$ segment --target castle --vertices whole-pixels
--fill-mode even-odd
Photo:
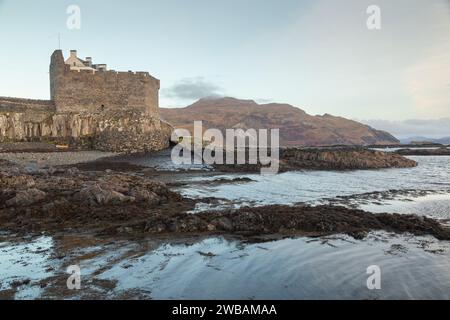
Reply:
[[[83,60],[78,58],[76,50],[71,50],[69,58],[65,61],[61,50],[55,50],[51,57],[50,70],[50,100],[40,100],[0,97],[0,142],[21,141],[45,141],[70,144],[74,146],[89,147],[99,150],[125,152],[155,151],[168,147],[172,127],[160,119],[158,102],[160,82],[147,72],[119,72],[108,70],[106,64],[93,64],[90,57]]]

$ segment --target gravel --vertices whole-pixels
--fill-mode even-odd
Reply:
[[[65,165],[73,165],[79,163],[94,161],[101,158],[119,155],[117,153],[96,151],[77,151],[75,152],[47,152],[8,153],[0,153],[0,159],[7,160],[21,165],[36,164],[40,167],[45,167]]]

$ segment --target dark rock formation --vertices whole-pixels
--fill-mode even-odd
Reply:
[[[312,148],[302,149],[288,148],[281,151],[281,162],[286,169],[290,168],[311,169],[335,169],[339,170],[346,169],[370,169],[393,168],[411,167],[418,166],[416,162],[399,155],[385,152],[370,150],[362,148]]]
[[[408,232],[417,235],[434,235],[437,239],[450,240],[450,229],[445,227],[437,221],[429,218],[411,215],[390,214],[386,213],[374,214],[359,210],[336,206],[294,206],[272,205],[263,207],[247,208],[222,212],[208,212],[199,214],[198,218],[206,221],[210,224],[209,229],[216,229],[228,232],[248,232],[258,234],[294,233],[299,232],[315,234],[328,234],[345,233],[357,238],[364,238],[368,231],[377,230],[393,231],[399,233]]]
[[[280,149],[279,159],[279,171],[308,170],[346,170],[369,169],[394,168],[414,167],[417,166],[417,162],[394,153],[384,152],[356,147],[331,147],[329,148],[286,148]],[[248,164],[222,165],[215,165],[215,169],[226,172],[233,171],[253,172],[260,171],[261,167],[260,163],[256,165]],[[249,159],[247,153],[246,159]]]
[[[420,156],[450,156],[450,149],[445,147],[439,147],[441,148],[431,149],[422,148],[420,149],[401,149],[394,152],[398,154],[401,155],[406,155],[415,156],[413,155]]]
[[[42,169],[31,174],[22,168],[0,161],[0,223],[2,229],[21,233],[40,232],[44,231],[51,232],[68,230],[93,231],[103,234],[132,233],[130,234],[177,235],[188,233],[206,234],[273,235],[323,235],[339,233],[345,233],[357,238],[363,238],[370,230],[386,230],[400,233],[407,232],[417,235],[432,235],[439,239],[450,240],[450,230],[435,220],[413,215],[383,214],[373,214],[359,210],[336,206],[326,205],[312,207],[304,205],[290,206],[277,205],[233,210],[206,212],[195,214],[186,213],[194,208],[195,202],[169,190],[165,184],[153,181],[148,177],[134,173],[79,171],[75,169]]]

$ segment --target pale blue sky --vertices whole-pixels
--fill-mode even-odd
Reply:
[[[61,34],[63,51],[66,57],[70,49],[78,49],[80,57],[92,56],[96,63],[107,63],[109,68],[117,70],[147,71],[161,80],[161,107],[183,107],[204,95],[217,94],[253,99],[263,102],[273,101],[290,103],[314,114],[330,113],[356,119],[397,119],[450,117],[450,0],[263,0],[212,0],[116,1],[98,0],[80,1],[42,0],[38,1],[14,0],[0,0],[0,95],[49,99],[48,68],[50,54],[57,46],[57,33]],[[366,10],[371,3],[381,7],[381,30],[369,31],[366,26],[367,15]],[[71,4],[79,5],[81,12],[81,30],[67,30],[67,6]]]

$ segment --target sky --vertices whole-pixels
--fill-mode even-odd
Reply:
[[[417,141],[417,137],[426,138],[450,138],[450,118],[440,118],[436,119],[421,119],[393,120],[384,120],[380,119],[364,120],[362,122],[380,130],[384,130],[390,133],[399,139],[416,138],[415,141]]]
[[[229,96],[254,100],[261,103],[276,102],[292,104],[312,114],[328,113],[362,121],[405,121],[409,119],[437,119],[450,117],[450,0],[188,0],[143,1],[139,0],[70,0],[0,0],[0,96],[10,96],[49,99],[48,67],[50,55],[58,46],[58,33],[61,39],[61,47],[66,57],[70,49],[77,49],[81,57],[92,56],[95,63],[107,63],[109,69],[120,70],[148,71],[161,80],[160,107],[184,107],[205,96]],[[380,29],[369,30],[366,23],[370,15],[366,12],[369,5],[376,5],[381,9]],[[72,15],[66,11],[71,4],[80,7],[80,29],[69,29],[66,22]]]

